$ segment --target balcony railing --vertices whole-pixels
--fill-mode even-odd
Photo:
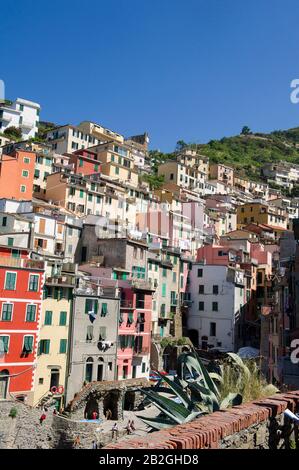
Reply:
[[[46,284],[50,285],[63,286],[75,286],[76,282],[76,280],[74,276],[66,275],[61,275],[63,276],[58,276],[48,277],[46,280]]]
[[[0,265],[3,266],[18,268],[44,270],[45,265],[43,260],[21,259],[22,258],[3,257],[5,256],[1,257],[0,258]]]

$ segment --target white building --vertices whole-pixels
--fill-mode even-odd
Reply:
[[[188,329],[190,337],[200,348],[213,347],[224,348],[229,351],[235,351],[235,342],[239,317],[245,302],[244,275],[244,271],[223,265],[205,265],[201,263],[194,263],[190,274],[190,279],[189,290],[191,303],[188,314]]]
[[[40,104],[20,98],[17,98],[13,103],[9,105],[5,103],[0,105],[0,132],[2,133],[8,128],[13,126],[21,129],[22,133],[22,139],[27,140],[34,137],[38,130],[38,126],[40,110]]]

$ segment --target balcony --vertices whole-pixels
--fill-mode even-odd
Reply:
[[[149,281],[138,279],[133,279],[132,281],[132,285],[135,289],[140,290],[152,291],[155,290],[152,286],[152,285]]]
[[[41,260],[24,259],[18,258],[4,257],[0,257],[0,266],[4,266],[9,267],[16,268],[31,269],[44,270],[45,263]]]
[[[46,284],[48,285],[55,286],[74,287],[76,284],[76,280],[74,276],[68,275],[64,275],[60,276],[48,277],[46,280]]]

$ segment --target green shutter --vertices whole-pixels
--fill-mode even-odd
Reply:
[[[12,312],[13,304],[4,303],[2,306],[2,321],[11,321],[12,316]]]
[[[132,324],[133,322],[133,312],[129,312],[128,315],[128,323]]]
[[[60,348],[59,352],[63,354],[66,353],[67,347],[67,340],[65,339],[61,339],[60,342]]]
[[[61,311],[60,314],[60,318],[59,325],[61,326],[65,326],[67,321],[67,312],[65,311]]]
[[[50,348],[50,340],[45,340],[45,348],[44,350],[45,354],[49,354]]]
[[[166,297],[166,285],[164,282],[162,285],[162,297]]]
[[[6,275],[5,289],[8,290],[15,290],[16,284],[16,273],[12,273],[8,272]]]
[[[36,317],[36,305],[27,305],[26,316],[26,321],[29,322],[34,322]]]
[[[102,317],[105,317],[107,314],[107,303],[102,303],[101,314]]]
[[[10,246],[10,247],[14,245],[14,238],[10,237],[8,237],[8,246]]]
[[[1,354],[5,353],[9,353],[8,352],[9,336],[0,336],[0,352]]]
[[[46,311],[45,314],[45,320],[44,324],[47,325],[51,325],[52,323],[52,311]]]

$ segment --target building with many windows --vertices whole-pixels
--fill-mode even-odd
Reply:
[[[23,139],[27,140],[34,137],[38,130],[39,117],[40,111],[40,104],[27,100],[18,97],[15,101],[10,104],[6,103],[0,103],[0,132],[2,133],[10,127],[16,127],[21,129]]]

